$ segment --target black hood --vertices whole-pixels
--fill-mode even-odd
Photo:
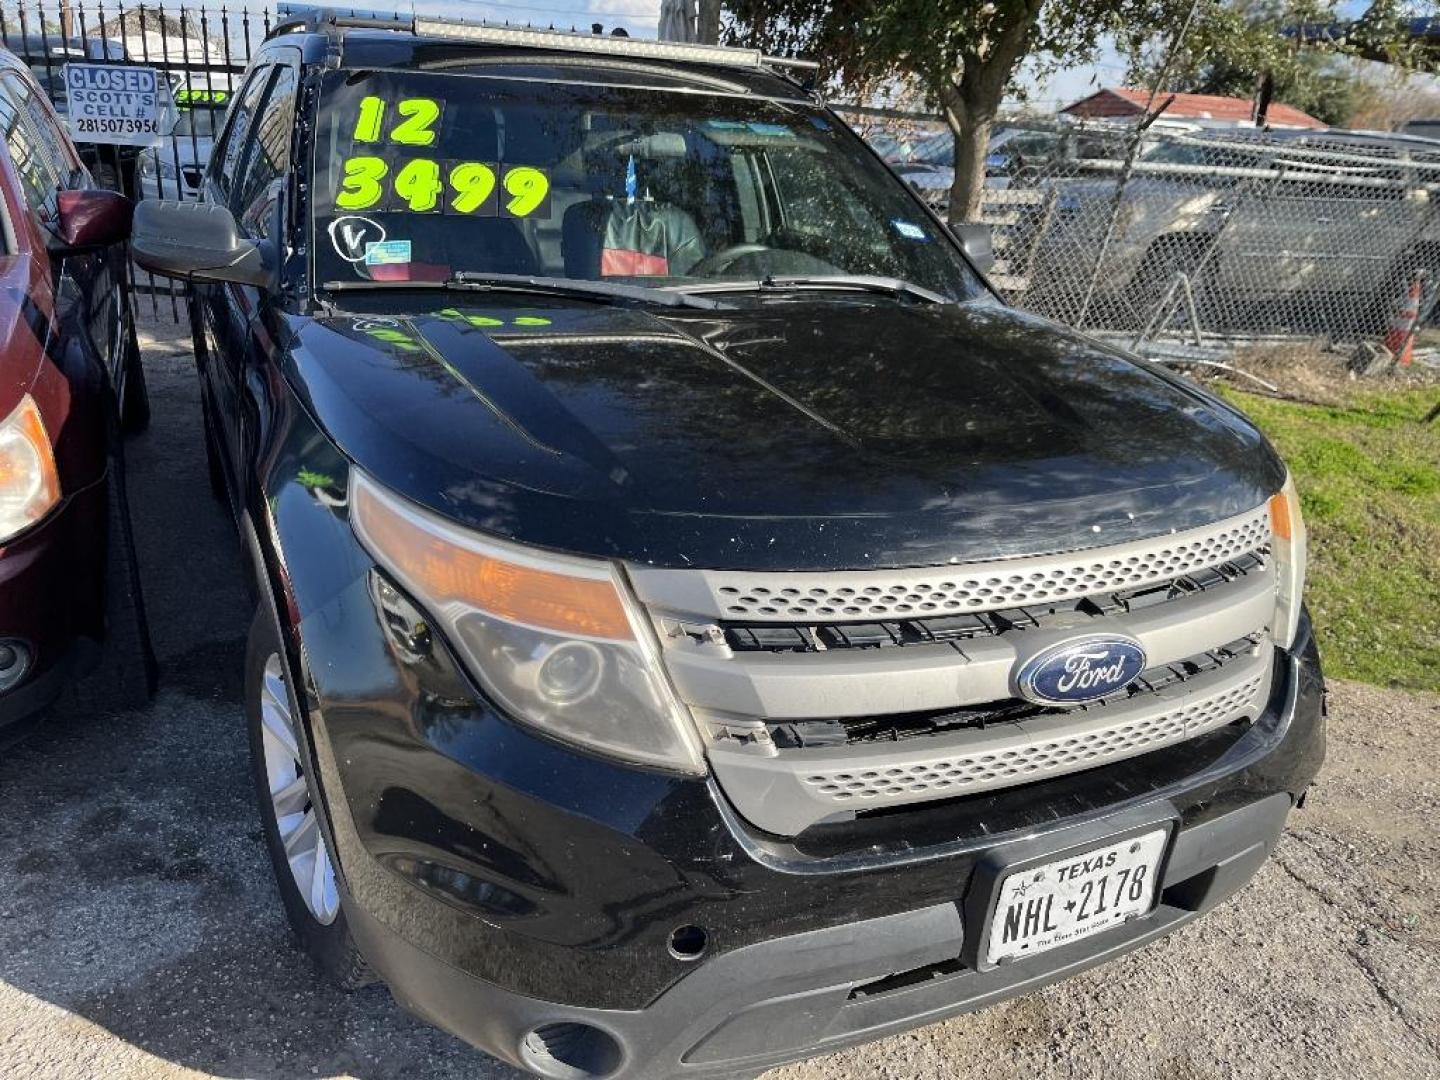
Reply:
[[[457,521],[526,543],[659,565],[765,569],[818,569],[931,565],[1111,544],[1205,524],[1255,507],[1281,486],[1284,469],[1251,424],[1190,385],[1042,320],[994,304],[914,305],[858,295],[853,299],[771,301],[721,310],[666,309],[662,315],[620,306],[459,306],[422,315],[296,320],[291,375],[310,408],[346,454],[385,485]]]

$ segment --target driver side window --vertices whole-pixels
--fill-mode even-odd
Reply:
[[[241,156],[248,144],[251,122],[263,91],[268,81],[272,68],[266,65],[253,71],[233,106],[233,114],[227,124],[223,142],[211,159],[211,174],[221,190],[229,196],[232,190],[232,183],[241,162]]]
[[[230,205],[244,231],[252,237],[262,236],[268,223],[271,204],[270,184],[290,168],[296,97],[296,76],[293,68],[285,66],[279,68],[254,128],[255,134],[251,149],[245,157],[242,174],[232,188]]]

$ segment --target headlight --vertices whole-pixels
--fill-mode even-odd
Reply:
[[[140,175],[149,179],[154,179],[157,175],[164,179],[174,180],[177,174],[173,163],[163,158],[159,158],[154,152],[140,155],[137,167]]]
[[[13,412],[0,423],[0,542],[4,542],[40,520],[59,502],[61,491],[51,444],[38,408],[28,393]]]
[[[1269,500],[1272,540],[1278,581],[1276,611],[1273,629],[1276,643],[1285,649],[1293,645],[1297,634],[1301,611],[1307,555],[1307,535],[1293,478],[1287,476],[1283,489]]]
[[[437,620],[481,686],[513,716],[555,738],[623,760],[698,775],[706,770],[692,719],[676,699],[663,674],[650,626],[635,606],[615,568],[607,562],[558,555],[494,540],[453,524],[389,493],[358,471],[352,469],[349,504],[353,529],[370,554]]]

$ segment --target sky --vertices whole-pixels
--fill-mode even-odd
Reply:
[[[385,10],[393,6],[420,14],[460,17],[481,21],[504,22],[585,29],[593,22],[602,22],[607,30],[620,25],[636,37],[655,37],[661,0],[415,0],[414,4],[399,0],[355,0],[355,5]],[[1058,109],[1105,86],[1124,85],[1127,64],[1111,42],[1102,42],[1096,61],[1055,74],[1048,79],[1024,78],[1029,104],[1043,110]],[[1371,0],[1347,0],[1339,6],[1342,17],[1356,17],[1368,7]],[[338,7],[344,0],[329,0]]]
[[[531,22],[538,26],[554,25],[560,29],[586,29],[595,21],[603,22],[607,30],[620,25],[635,36],[655,37],[658,23],[659,0],[418,0],[412,5],[417,14],[468,18],[478,21],[524,23]],[[357,6],[381,8],[391,6],[383,0],[356,0]],[[412,4],[400,3],[401,10],[409,11]]]

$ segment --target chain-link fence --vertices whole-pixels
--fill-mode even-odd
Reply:
[[[1162,349],[1167,341],[1202,346],[1276,336],[1322,337],[1342,342],[1382,338],[1399,310],[1418,298],[1422,312],[1433,306],[1440,260],[1440,143],[1365,132],[1151,130],[1137,141],[1131,130],[1057,126],[1007,129],[992,146],[981,218],[995,226],[998,257],[994,282],[1018,305],[1083,329]],[[948,168],[911,171],[910,181],[942,209],[948,197]]]

